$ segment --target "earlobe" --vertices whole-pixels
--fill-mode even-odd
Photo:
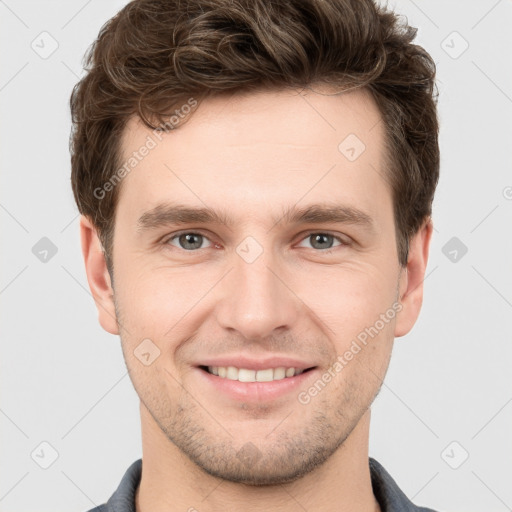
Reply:
[[[401,337],[408,333],[413,327],[419,315],[423,300],[423,283],[428,260],[429,249],[433,228],[432,219],[429,217],[423,224],[418,231],[411,239],[409,245],[409,255],[407,265],[401,272],[399,286],[399,296],[402,309],[398,315],[395,327],[395,337]]]
[[[82,215],[80,221],[80,231],[82,251],[84,260],[88,283],[97,308],[100,325],[108,332],[115,335],[119,334],[118,326],[115,309],[112,286],[104,255],[102,246],[94,226],[88,218]]]

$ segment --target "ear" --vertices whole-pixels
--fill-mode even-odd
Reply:
[[[80,221],[80,231],[82,251],[84,260],[88,283],[98,311],[100,325],[108,332],[115,335],[119,334],[119,332],[113,297],[113,290],[102,246],[97,234],[96,229],[88,218],[82,215]]]
[[[423,283],[428,260],[429,249],[433,228],[432,219],[428,217],[417,232],[411,239],[409,243],[409,252],[407,266],[401,269],[399,288],[399,294],[400,302],[403,308],[397,316],[395,327],[395,337],[401,337],[408,333],[414,325],[419,315],[421,309],[423,298]]]

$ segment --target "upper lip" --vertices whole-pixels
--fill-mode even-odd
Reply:
[[[261,370],[280,367],[291,368],[291,367],[302,370],[305,370],[317,366],[310,362],[305,362],[293,357],[279,356],[263,356],[256,358],[253,356],[249,357],[247,356],[239,355],[237,356],[229,356],[206,359],[199,362],[197,366],[225,367],[232,366],[238,368],[253,370]]]

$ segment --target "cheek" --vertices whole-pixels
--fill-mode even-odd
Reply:
[[[170,329],[186,315],[194,306],[199,304],[200,299],[211,286],[199,273],[181,269],[162,269],[154,268],[150,270],[134,271],[129,275],[120,276],[119,282],[123,284],[116,288],[116,297],[121,305],[125,319],[136,332],[146,331],[151,332],[159,338]]]
[[[349,384],[357,387],[363,402],[379,388],[386,372],[393,343],[393,335],[397,312],[395,301],[397,284],[392,271],[386,272],[379,267],[366,265],[358,268],[332,270],[331,276],[323,275],[313,275],[309,286],[302,291],[302,296],[309,297],[306,302],[322,321],[323,327],[332,344],[333,351],[338,362],[338,373],[331,368],[339,377],[335,386],[339,393],[345,393]]]
[[[397,283],[393,271],[388,272],[376,266],[362,264],[357,267],[336,267],[320,269],[316,271],[308,272],[308,277],[301,280],[302,284],[295,282],[295,289],[301,290],[297,293],[309,307],[313,310],[327,327],[332,328],[331,337],[342,341],[355,336],[366,328],[370,327],[379,319],[381,314],[385,314],[392,306],[396,297],[396,289]],[[388,323],[382,330],[389,330]]]

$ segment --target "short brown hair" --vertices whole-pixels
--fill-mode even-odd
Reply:
[[[73,193],[80,212],[91,219],[103,245],[110,275],[115,211],[120,185],[99,199],[96,191],[114,176],[121,162],[120,148],[123,131],[129,118],[137,114],[149,128],[157,128],[172,109],[187,102],[191,96],[200,100],[212,95],[266,89],[306,87],[316,83],[330,84],[340,90],[362,88],[370,91],[378,106],[385,125],[387,148],[387,175],[392,191],[399,263],[406,266],[410,239],[430,214],[439,175],[438,123],[436,108],[435,63],[422,47],[412,44],[417,31],[393,13],[369,0],[158,0],[133,0],[105,24],[85,57],[87,74],[74,87],[70,101],[73,125],[70,143]]]

